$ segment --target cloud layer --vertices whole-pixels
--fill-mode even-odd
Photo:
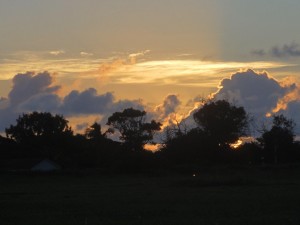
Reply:
[[[274,46],[270,49],[267,51],[266,51],[263,49],[259,49],[252,51],[252,55],[253,54],[257,56],[270,56],[278,58],[287,58],[296,57],[300,57],[300,48],[299,44],[293,42],[289,44],[285,44],[281,46]]]
[[[169,94],[169,95],[165,97],[162,104],[158,105],[155,109],[155,111],[159,116],[159,117],[163,119],[167,117],[172,113],[176,113],[176,109],[178,108],[181,103],[177,95],[173,94]]]
[[[61,87],[55,84],[52,75],[48,72],[35,73],[31,72],[21,74],[16,74],[12,81],[12,88],[9,93],[7,98],[0,98],[0,132],[3,132],[5,128],[14,123],[16,119],[20,114],[34,111],[48,111],[52,113],[62,114],[68,118],[88,118],[93,115],[98,118],[102,124],[106,123],[108,117],[113,113],[131,107],[143,110],[146,109],[151,119],[155,119],[166,125],[179,122],[187,114],[191,115],[193,111],[200,107],[203,102],[203,98],[196,98],[188,104],[183,105],[185,112],[182,111],[182,103],[177,94],[170,94],[162,99],[162,103],[154,107],[146,106],[141,99],[132,100],[124,99],[116,99],[112,92],[100,93],[94,88],[88,88],[84,90],[72,90],[62,96],[58,94]],[[272,77],[266,72],[257,72],[251,69],[232,74],[230,78],[223,79],[220,84],[218,91],[212,95],[213,100],[225,99],[235,104],[244,106],[246,110],[258,120],[263,119],[275,113],[281,113],[295,120],[296,123],[300,125],[300,116],[298,112],[300,108],[300,89],[297,83],[293,82],[286,83],[280,82]],[[184,122],[190,127],[193,126],[191,117]],[[83,124],[82,120],[74,125]],[[199,92],[194,95],[198,96]]]
[[[248,71],[239,72],[234,74],[228,79],[223,79],[220,84],[219,90],[213,95],[213,99],[225,99],[235,104],[243,106],[256,120],[262,120],[277,113],[283,114],[294,120],[300,125],[300,116],[296,111],[300,109],[299,99],[299,86],[295,83],[285,84],[274,79],[266,72],[256,72],[252,70],[246,70]]]
[[[132,107],[144,109],[140,100],[115,100],[113,93],[109,92],[102,94],[98,94],[96,89],[90,88],[82,91],[74,90],[62,97],[57,94],[57,91],[62,87],[53,85],[53,80],[51,74],[47,72],[38,73],[36,74],[32,72],[28,72],[23,74],[17,74],[13,79],[13,85],[7,99],[2,97],[0,100],[0,131],[3,132],[5,128],[14,123],[18,116],[23,113],[35,111],[49,111],[49,112],[61,114],[67,117],[69,116],[96,115],[101,115],[106,118],[112,113],[116,111],[122,110],[128,107]]]

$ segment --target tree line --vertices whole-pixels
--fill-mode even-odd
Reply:
[[[18,117],[15,125],[11,125],[5,129],[6,137],[0,136],[0,151],[2,166],[5,170],[5,162],[12,159],[39,158],[49,158],[66,168],[101,168],[124,171],[134,171],[149,170],[155,168],[165,168],[203,166],[229,164],[262,164],[267,163],[271,164],[300,162],[300,144],[295,141],[295,123],[282,115],[273,116],[271,129],[263,128],[260,136],[255,141],[234,145],[242,137],[249,135],[249,126],[251,122],[247,113],[243,107],[238,107],[224,100],[207,102],[192,115],[197,127],[190,129],[183,129],[180,123],[166,127],[162,131],[162,124],[154,120],[148,121],[146,112],[136,109],[128,108],[120,112],[113,113],[108,119],[106,124],[109,128],[103,132],[100,124],[95,122],[85,130],[84,134],[75,134],[63,115],[53,115],[48,112],[35,112],[23,114]],[[155,152],[145,151],[145,144],[155,144],[153,140],[154,135],[159,132],[163,138],[159,149]],[[120,137],[118,141],[110,139],[111,134],[115,134]]]

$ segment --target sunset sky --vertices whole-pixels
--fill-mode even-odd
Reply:
[[[274,113],[283,113],[300,125],[300,91],[299,87],[300,65],[300,0],[164,0],[50,0],[0,0],[0,133],[23,112],[40,111],[48,111],[65,115],[76,131],[81,132],[90,124],[97,121],[105,125],[105,119],[114,112],[129,107],[144,109],[154,118],[167,124],[175,115],[179,118],[186,117],[205,98],[226,99],[243,106],[255,117],[257,122]]]

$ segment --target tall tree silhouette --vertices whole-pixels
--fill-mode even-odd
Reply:
[[[104,138],[104,134],[102,134],[101,129],[101,125],[96,122],[95,123],[91,125],[91,126],[87,128],[85,132],[85,136],[89,139],[96,140],[100,140]]]
[[[289,158],[292,157],[291,152],[295,134],[294,135],[294,130],[295,124],[293,120],[285,118],[282,114],[273,116],[272,126],[270,130],[264,130],[262,135],[258,140],[262,145],[264,149],[264,156],[266,161],[269,162],[277,163],[280,161],[289,161]]]
[[[25,114],[21,115],[16,121],[17,121],[16,125],[12,125],[8,128],[5,129],[6,135],[8,137],[15,140],[17,143],[26,144],[31,144],[52,146],[63,140],[69,136],[71,136],[73,133],[71,129],[68,125],[68,121],[62,116],[58,115],[53,115],[48,112],[31,112],[33,113]]]
[[[193,116],[195,121],[198,125],[201,130],[208,136],[213,144],[223,147],[227,146],[231,143],[237,142],[238,138],[246,134],[247,132],[248,123],[249,123],[247,114],[243,107],[239,107],[232,105],[227,101],[223,100],[219,100],[214,102],[209,102],[203,105],[199,110],[195,112]]]
[[[146,112],[131,108],[127,108],[121,112],[116,112],[111,116],[108,119],[107,125],[111,126],[112,128],[117,129],[120,133],[120,140],[124,141],[124,145],[129,149],[135,151],[142,150],[144,145],[152,141],[153,140],[153,136],[155,132],[161,130],[161,124],[153,119],[150,123],[146,122]]]

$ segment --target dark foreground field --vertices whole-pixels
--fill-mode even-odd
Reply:
[[[0,224],[7,225],[128,225],[210,225],[224,224],[233,225],[249,224],[258,225],[262,224],[271,225],[300,225],[300,168],[278,167],[274,168],[214,169],[199,170],[195,177],[192,173],[153,175],[146,174],[132,175],[111,175],[100,173],[83,173],[36,175],[32,174],[0,174]]]

